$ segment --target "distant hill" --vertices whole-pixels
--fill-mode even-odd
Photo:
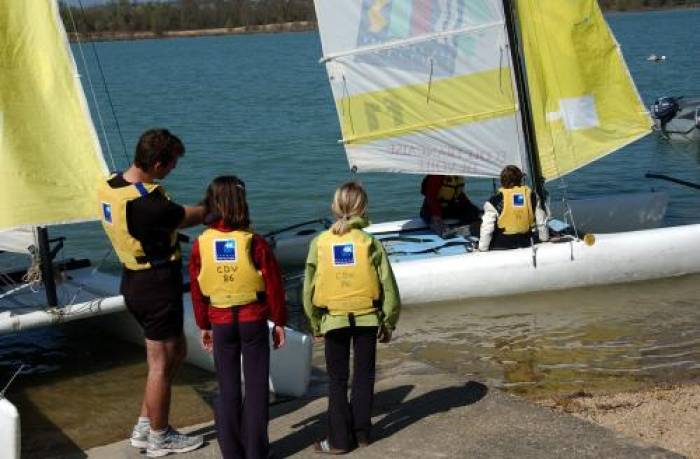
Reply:
[[[69,31],[89,34],[150,32],[159,36],[165,32],[212,29],[231,29],[241,27],[248,29],[254,29],[264,25],[289,23],[316,22],[313,0],[62,0],[62,15]],[[598,0],[605,11],[639,10],[687,6],[700,6],[700,0]],[[68,9],[74,10],[72,16],[76,17],[77,30],[74,30],[67,14]],[[78,7],[81,3],[87,11],[81,12]],[[334,0],[340,2],[350,0]]]
[[[58,0],[61,2],[66,4],[70,6],[79,6],[81,2],[84,7],[98,6],[113,2],[115,0]],[[139,3],[160,2],[173,1],[171,0],[130,0],[130,3]]]

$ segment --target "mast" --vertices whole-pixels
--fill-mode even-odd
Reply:
[[[516,18],[513,0],[503,0],[504,14],[506,26],[510,44],[510,48],[517,89],[523,129],[530,172],[533,188],[543,208],[547,194],[544,185],[544,180],[539,160],[535,129],[530,102],[524,64],[521,54],[521,48],[516,27]]]
[[[44,285],[48,306],[57,306],[58,302],[55,282],[53,270],[53,258],[48,235],[48,229],[45,227],[37,227],[40,259],[42,278]]]

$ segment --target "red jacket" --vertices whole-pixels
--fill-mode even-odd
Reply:
[[[439,196],[440,189],[442,188],[443,179],[443,175],[428,175],[422,185],[422,192],[425,197],[424,204],[430,216],[442,217],[442,205]],[[456,201],[460,207],[471,204],[463,191],[457,196]]]
[[[210,306],[208,298],[202,294],[198,281],[201,265],[198,238],[193,244],[189,262],[190,287],[194,316],[199,329],[211,329],[211,324],[232,324],[237,309],[239,322],[251,322],[269,318],[276,325],[282,326],[286,325],[287,315],[285,300],[285,294],[279,268],[271,248],[262,236],[254,234],[252,243],[253,251],[253,262],[260,271],[265,282],[265,293],[264,300],[232,308],[215,308]],[[221,220],[209,227],[221,231],[231,231]]]

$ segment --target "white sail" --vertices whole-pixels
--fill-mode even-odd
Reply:
[[[525,152],[508,41],[501,0],[315,0],[325,61],[339,118],[349,164],[353,170],[416,173],[437,173],[494,177],[508,164],[524,165]]]
[[[27,227],[25,228],[17,228],[9,230],[0,231],[0,251],[5,251],[19,253],[27,253],[30,246],[35,245],[35,240],[36,240],[33,228]]]

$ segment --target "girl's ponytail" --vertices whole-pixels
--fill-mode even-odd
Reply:
[[[347,233],[350,229],[349,222],[352,218],[365,216],[368,202],[367,194],[359,183],[354,182],[348,182],[340,186],[335,192],[331,208],[332,212],[337,221],[332,225],[330,229],[333,234],[340,235]]]

